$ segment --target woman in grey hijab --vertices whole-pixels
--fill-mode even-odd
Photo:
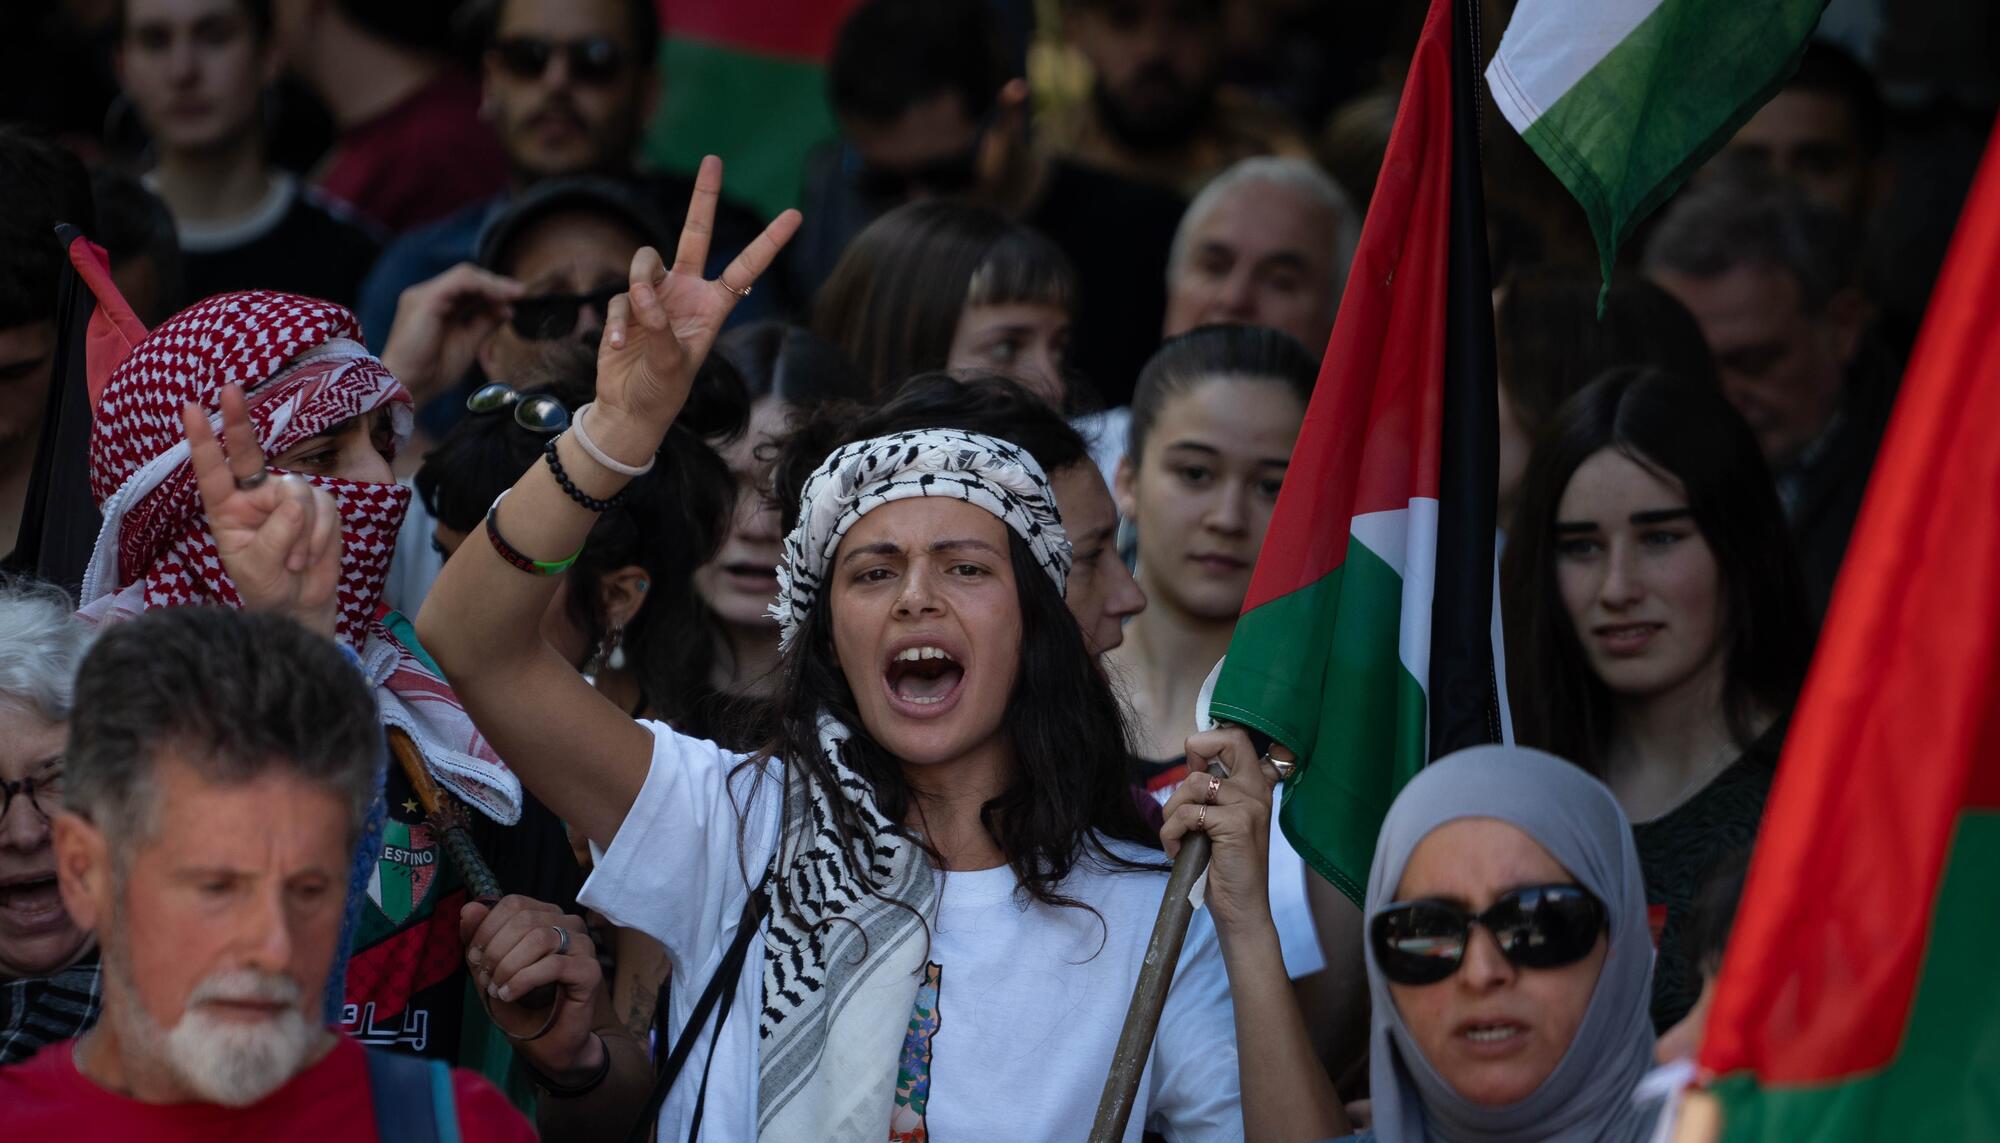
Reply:
[[[1647,1139],[1660,1107],[1634,1103],[1633,1090],[1649,1065],[1654,1038],[1647,1008],[1653,959],[1641,873],[1628,822],[1608,789],[1578,768],[1537,750],[1492,746],[1460,751],[1423,770],[1398,796],[1380,832],[1368,886],[1366,960],[1372,1004],[1371,1061],[1372,1137],[1382,1143],[1591,1143]]]

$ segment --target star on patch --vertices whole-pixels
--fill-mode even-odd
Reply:
[[[412,799],[406,799],[402,804],[402,808],[405,813],[414,813],[418,812],[420,807],[416,801]]]

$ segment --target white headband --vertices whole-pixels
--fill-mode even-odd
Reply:
[[[952,429],[928,429],[895,434],[848,444],[831,453],[805,484],[799,521],[785,542],[777,599],[769,611],[781,624],[781,647],[788,647],[816,600],[827,568],[844,534],[861,516],[889,502],[906,498],[940,496],[962,500],[988,511],[1020,536],[1061,593],[1073,558],[1048,479],[1026,450],[989,436]]]

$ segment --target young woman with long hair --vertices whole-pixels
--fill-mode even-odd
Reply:
[[[1512,708],[1519,740],[1571,760],[1607,782],[1634,826],[1650,904],[1664,912],[1652,1013],[1660,1028],[1672,1025],[1691,1007],[1701,983],[1682,952],[1684,928],[1699,879],[1709,861],[1753,842],[1777,756],[1783,725],[1803,676],[1812,636],[1805,591],[1771,477],[1748,427],[1716,391],[1649,369],[1622,369],[1595,380],[1561,406],[1533,454],[1502,566]]]
[[[886,1131],[1047,1138],[1074,1134],[1094,1111],[1165,879],[1127,789],[1119,708],[1061,597],[1070,551],[1041,469],[1022,449],[979,435],[938,429],[853,443],[831,454],[807,483],[800,523],[786,541],[778,605],[785,649],[772,741],[754,754],[740,754],[628,716],[588,687],[544,644],[534,622],[556,588],[552,574],[671,426],[723,319],[798,225],[786,212],[714,282],[700,278],[721,165],[706,160],[671,271],[650,247],[635,257],[629,293],[614,300],[600,357],[596,402],[490,513],[481,539],[458,549],[418,619],[425,640],[514,767],[605,852],[584,902],[657,937],[691,976],[671,999],[670,1025],[681,1034],[712,977],[723,1009],[664,1104],[659,1137],[681,1139],[702,1115],[714,1138],[880,1140]],[[1299,1036],[1238,1037],[1223,973],[1229,938],[1199,920],[1184,950],[1128,1139],[1150,1126],[1176,1138],[1278,1138],[1311,1059]],[[514,994],[510,964],[496,965],[489,983],[503,999]],[[1247,848],[1235,836],[1215,839],[1226,870]]]

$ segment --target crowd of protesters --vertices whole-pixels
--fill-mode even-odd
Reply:
[[[122,0],[38,5],[0,98],[0,553],[39,544],[24,532],[61,339],[62,222],[104,247],[94,306],[134,343],[90,335],[87,435],[70,458],[98,511],[79,578],[45,583],[18,557],[0,584],[0,1131],[10,1139],[1082,1139],[1095,1114],[1174,855],[1198,831],[1214,851],[1124,1139],[1644,1140],[1661,1105],[1634,1092],[1649,1067],[1692,1052],[1787,727],[1970,162],[2000,93],[1903,36],[1883,5],[1835,3],[1797,72],[1633,239],[1605,283],[1582,216],[1492,113],[1485,117],[1499,420],[1500,605],[1514,738],[1437,761],[1396,798],[1354,902],[1295,853],[1273,820],[1282,764],[1234,727],[1198,731],[1210,669],[1228,648],[1315,388],[1424,6],[1189,0],[868,0],[848,5],[825,67],[838,138],[797,157],[799,208],[764,219],[734,198],[717,160],[676,174],[640,168],[664,42],[655,0]]]

